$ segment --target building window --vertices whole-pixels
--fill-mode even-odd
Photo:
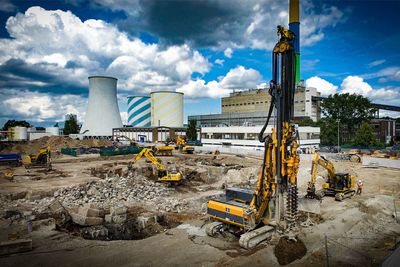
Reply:
[[[310,100],[306,100],[306,102],[310,102]]]

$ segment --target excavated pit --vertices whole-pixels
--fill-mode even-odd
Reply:
[[[303,242],[299,239],[298,240],[298,237],[296,241],[287,239],[286,237],[281,237],[277,245],[275,246],[274,253],[280,265],[286,265],[296,260],[301,258],[306,255],[307,251],[307,249]]]
[[[169,229],[177,227],[181,222],[177,220],[175,216],[170,216],[167,214],[151,214],[144,212],[145,213],[136,214],[137,217],[133,217],[130,213],[126,222],[120,223],[109,223],[105,222],[104,224],[92,226],[82,226],[72,222],[65,225],[65,228],[56,227],[57,230],[61,231],[65,231],[88,240],[100,240],[104,241],[119,240],[137,240],[144,239],[163,232]]]

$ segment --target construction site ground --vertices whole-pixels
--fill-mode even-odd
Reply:
[[[28,212],[36,211],[32,231],[26,235],[32,239],[33,251],[0,256],[0,266],[280,266],[273,250],[276,243],[265,242],[250,251],[240,248],[237,237],[228,233],[218,238],[207,237],[203,226],[209,221],[206,215],[206,202],[211,197],[223,193],[223,188],[227,186],[254,188],[261,165],[261,159],[234,155],[184,154],[174,151],[174,157],[159,157],[166,165],[176,165],[186,178],[184,184],[177,186],[160,185],[154,182],[151,164],[142,159],[134,164],[134,174],[127,175],[127,165],[132,159],[132,155],[103,158],[97,155],[59,156],[53,160],[53,170],[49,172],[38,169],[27,170],[23,167],[16,168],[14,182],[0,177],[0,216],[0,241],[6,241],[14,231],[24,236],[25,221],[14,222],[7,214],[11,211]],[[298,237],[305,244],[307,251],[305,256],[291,263],[291,266],[325,266],[327,261],[326,250],[330,266],[378,266],[392,251],[400,236],[400,225],[393,216],[400,191],[400,171],[395,169],[363,167],[360,163],[333,160],[337,171],[349,172],[364,182],[363,193],[341,202],[326,196],[320,204],[320,214],[300,212],[299,221],[303,222],[310,219],[315,225],[307,227],[298,226]],[[100,199],[104,205],[113,205],[122,201],[126,206],[168,216],[168,223],[149,233],[144,239],[103,241],[86,239],[74,232],[56,230],[54,222],[46,207],[57,198],[67,205],[93,203]],[[299,197],[304,197],[310,174],[312,155],[302,155],[298,177]],[[124,195],[113,189],[97,186],[99,192],[88,193],[96,183],[115,185],[124,190]],[[316,188],[321,186],[325,172],[320,170]],[[141,189],[137,193],[135,187]]]

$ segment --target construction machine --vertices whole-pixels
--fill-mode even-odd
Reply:
[[[187,144],[187,140],[186,136],[178,135],[175,142],[177,149],[179,149],[181,152],[189,154],[193,154],[194,152],[194,147]]]
[[[134,162],[136,162],[142,158],[144,156],[156,167],[157,173],[157,181],[162,182],[166,182],[172,184],[179,184],[181,183],[183,179],[182,175],[178,170],[174,169],[167,168],[162,164],[160,162],[154,155],[152,149],[148,148],[143,148],[141,152],[135,157]]]
[[[311,179],[308,183],[307,193],[305,197],[312,199],[322,199],[325,195],[330,196],[334,196],[336,200],[341,201],[346,198],[352,197],[355,193],[355,177],[347,173],[336,173],[333,163],[328,160],[324,157],[318,153],[315,153],[313,158],[311,172]],[[321,189],[317,191],[315,186],[318,166],[321,166],[327,170],[328,174],[326,181],[323,185]]]
[[[44,168],[48,171],[52,169],[51,160],[51,148],[52,147],[48,146],[47,147],[41,148],[38,152],[37,154],[31,154],[24,157],[23,162],[24,167],[28,169],[31,168]]]
[[[227,188],[225,195],[209,200],[207,206],[207,213],[214,221],[206,226],[207,235],[213,236],[222,231],[229,231],[240,236],[239,245],[247,249],[254,247],[260,242],[272,236],[275,229],[279,229],[294,237],[294,230],[297,218],[297,174],[300,160],[297,150],[298,130],[293,122],[294,114],[294,101],[296,64],[295,53],[293,46],[294,34],[283,27],[278,26],[279,41],[275,46],[272,53],[272,79],[270,83],[269,93],[272,97],[267,119],[258,136],[259,141],[264,143],[264,153],[262,165],[255,191],[237,188]],[[270,135],[265,134],[270,118],[275,107],[274,127]],[[284,197],[286,197],[286,207],[284,207]]]

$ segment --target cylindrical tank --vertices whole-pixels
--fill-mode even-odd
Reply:
[[[11,138],[9,138],[13,141],[24,141],[28,139],[28,129],[25,127],[20,126],[10,127],[11,134]]]
[[[179,92],[165,91],[160,91],[156,92],[151,92],[151,121],[152,126],[180,127],[183,127],[183,93]]]
[[[58,136],[59,134],[59,127],[46,127],[46,132],[51,134],[55,136]]]
[[[88,78],[89,80],[89,96],[87,109],[84,122],[81,129],[81,133],[85,136],[96,137],[108,137],[112,136],[112,128],[119,128],[123,127],[117,100],[117,79],[112,77],[102,76],[92,76]]]
[[[149,96],[129,96],[127,97],[128,115],[128,124],[134,127],[150,127],[151,125],[151,100]]]

